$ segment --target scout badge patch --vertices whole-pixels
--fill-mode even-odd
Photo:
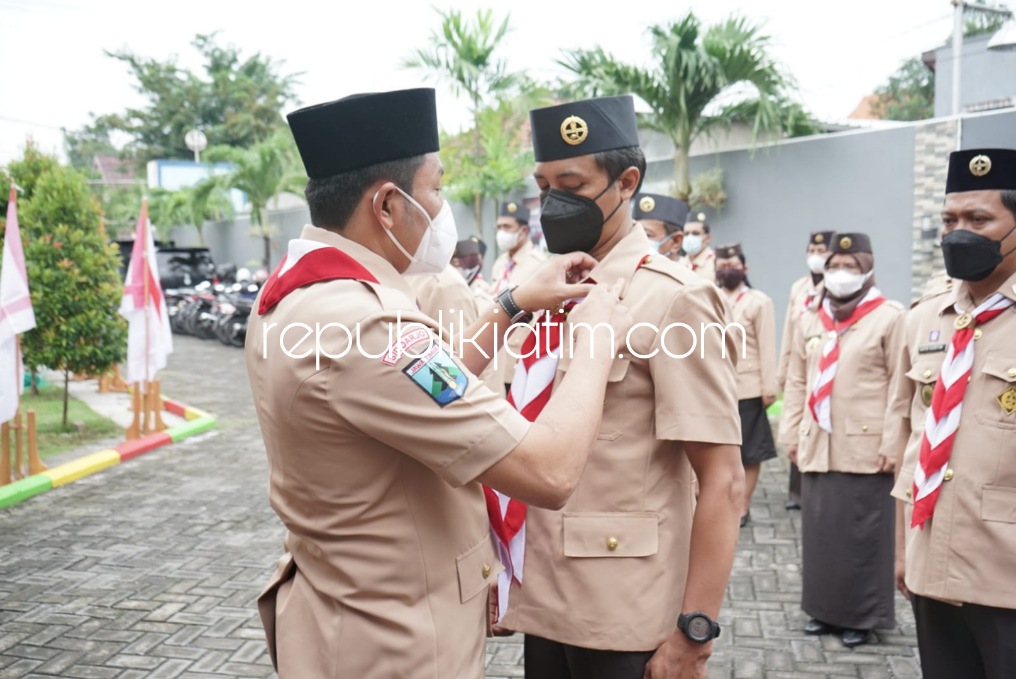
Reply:
[[[462,370],[448,354],[440,346],[435,344],[422,356],[411,362],[403,371],[409,378],[429,395],[439,406],[443,407],[462,397],[468,384],[468,379]]]

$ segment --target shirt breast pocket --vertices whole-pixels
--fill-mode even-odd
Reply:
[[[969,407],[974,410],[976,419],[979,423],[987,426],[1016,431],[1016,361],[1010,357],[1006,363],[1006,358],[994,353],[988,355],[981,371],[982,386],[980,398],[973,402],[964,398],[964,408]]]
[[[939,377],[944,354],[939,354],[934,357],[921,359],[914,363],[905,376],[914,383],[915,401],[912,407],[912,418],[921,418],[925,409],[930,406],[935,386]],[[921,406],[916,405],[919,400]]]
[[[565,557],[576,558],[606,558],[645,557],[657,554],[659,547],[659,515],[647,512],[628,512],[624,513],[568,513],[563,516],[563,549]]]

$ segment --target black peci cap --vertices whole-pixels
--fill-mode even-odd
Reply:
[[[622,148],[639,146],[633,98],[629,95],[584,100],[531,110],[530,114],[535,160],[539,162],[552,161],[581,156]]]
[[[530,211],[523,204],[512,201],[508,201],[501,204],[499,216],[512,218],[523,224],[528,224],[530,219]]]
[[[950,153],[946,189],[946,193],[952,193],[985,190],[1016,190],[1016,150],[1008,149],[970,149]]]
[[[431,87],[379,93],[356,94],[337,100],[300,109],[286,115],[308,176],[313,179],[321,179],[382,163],[436,152],[440,149],[434,91]]]
[[[668,196],[657,194],[643,193],[638,195],[634,203],[635,207],[634,214],[635,219],[651,219],[658,220],[678,228],[683,227],[690,208],[684,201]]]
[[[831,255],[836,254],[873,253],[871,241],[868,235],[863,233],[856,232],[854,233],[835,233],[830,251]]]

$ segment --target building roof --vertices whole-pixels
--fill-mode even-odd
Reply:
[[[134,184],[139,181],[131,164],[114,155],[95,155],[93,162],[93,168],[100,176],[99,183],[116,185],[119,184]]]

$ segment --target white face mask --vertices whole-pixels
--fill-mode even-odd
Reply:
[[[822,274],[828,257],[827,255],[815,254],[811,254],[807,256],[807,265],[810,272],[814,274]]]
[[[871,271],[864,274],[851,272],[846,270],[834,270],[836,271],[826,272],[824,276],[824,284],[827,291],[835,298],[845,298],[850,296],[859,291],[863,285],[872,275]]]
[[[517,245],[522,231],[514,232],[510,232],[503,230],[498,230],[496,233],[496,241],[500,251],[509,251]]]
[[[694,256],[702,250],[704,243],[704,236],[697,234],[686,234],[683,243],[683,248],[687,254]]]
[[[450,263],[458,238],[458,234],[450,204],[445,200],[437,216],[432,219],[424,208],[414,199],[396,186],[396,189],[412,204],[424,214],[429,225],[413,255],[408,252],[389,229],[383,229],[395,245],[412,262],[402,275],[418,275],[439,273]],[[376,201],[378,194],[376,193],[373,200]]]

